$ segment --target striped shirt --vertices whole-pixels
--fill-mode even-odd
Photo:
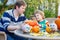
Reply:
[[[21,14],[16,21],[16,18],[14,16],[13,10],[14,12],[13,8],[12,10],[5,11],[2,17],[3,24],[4,30],[8,31],[7,28],[11,22],[16,22],[14,23],[20,22],[26,20],[26,16],[25,18],[24,14]]]

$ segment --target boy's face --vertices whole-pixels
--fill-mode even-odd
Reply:
[[[42,20],[42,16],[38,13],[36,14],[35,15],[35,16],[37,20],[37,21],[41,21]]]
[[[23,14],[25,12],[26,6],[25,6],[21,5],[23,6],[17,7],[17,11],[19,14]]]

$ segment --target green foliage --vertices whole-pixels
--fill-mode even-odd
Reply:
[[[34,11],[34,7],[27,7],[26,11],[25,12],[26,17],[29,18],[30,18],[30,15],[32,15]]]
[[[44,11],[45,13],[46,18],[48,18],[57,17],[58,9],[58,1],[60,0],[56,1],[58,0],[43,0],[45,1],[41,4],[40,5],[39,9]]]
[[[45,16],[47,18],[54,18],[55,16],[54,12],[51,10],[44,10]]]
[[[40,3],[40,1],[38,0],[25,0],[27,4],[27,8],[26,9],[25,14],[27,18],[29,18],[31,17],[29,16],[33,14],[35,10],[37,10]]]
[[[25,0],[27,4],[27,8],[26,9],[25,14],[27,18],[30,18],[30,14],[31,16],[33,14],[35,10],[40,9],[37,7],[41,7],[40,10],[42,9],[45,13],[45,14],[46,19],[48,17],[52,18],[50,17],[56,17],[57,16],[58,8],[58,1],[60,0]],[[4,0],[4,2],[2,4],[0,1],[0,17],[1,17],[4,11],[10,9],[11,9],[15,6],[12,5],[8,6],[6,6],[6,4],[8,0]],[[53,2],[54,4],[55,2],[55,8],[54,6]],[[48,1],[48,2],[47,3],[47,1]],[[52,6],[52,4],[53,4],[53,5]]]
[[[6,9],[6,2],[9,0],[4,0],[2,4],[1,0],[0,1],[0,19],[3,13]]]

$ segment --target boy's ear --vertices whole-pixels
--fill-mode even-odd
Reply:
[[[16,10],[17,9],[20,7],[16,6]]]

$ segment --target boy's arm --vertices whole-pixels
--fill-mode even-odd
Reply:
[[[9,31],[16,30],[18,28],[15,26],[11,26],[10,23],[11,23],[10,16],[6,11],[3,15],[2,19],[3,23],[3,27],[5,31]]]
[[[49,25],[49,23],[46,19],[45,22],[48,27]]]

